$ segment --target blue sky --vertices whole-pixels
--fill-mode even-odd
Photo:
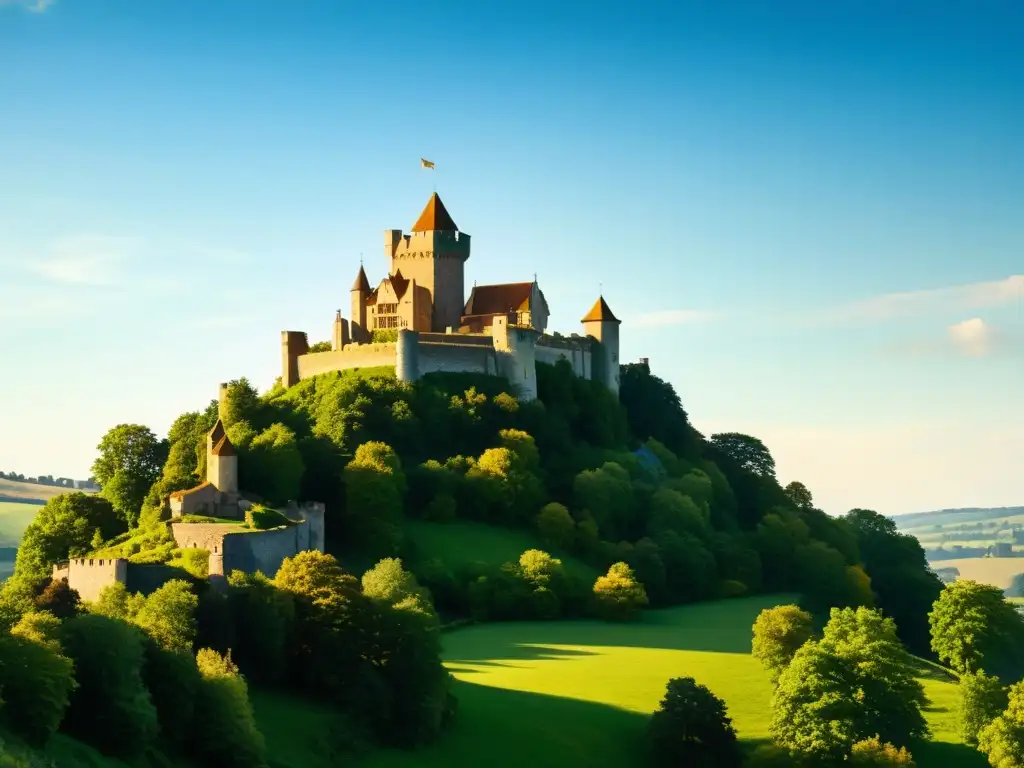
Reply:
[[[0,468],[83,477],[105,428],[124,421],[147,423],[162,435],[177,414],[206,404],[220,381],[245,375],[265,389],[279,373],[279,331],[307,330],[312,340],[328,339],[335,308],[345,308],[362,252],[372,283],[383,278],[382,229],[411,226],[435,184],[458,225],[474,237],[467,281],[529,280],[535,271],[552,307],[552,327],[571,333],[600,290],[623,321],[623,358],[649,357],[655,372],[674,383],[699,430],[748,432],[763,438],[777,459],[781,481],[802,479],[829,513],[861,505],[894,514],[939,507],[1024,504],[1024,62],[1024,10],[1019,3],[776,2],[584,3],[403,3],[0,0]],[[437,163],[435,175],[418,168],[421,155]]]

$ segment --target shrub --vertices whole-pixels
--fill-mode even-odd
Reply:
[[[891,744],[883,743],[876,736],[853,744],[851,751],[850,764],[854,766],[861,766],[865,768],[897,768],[901,766],[908,768],[914,768],[915,764],[909,751],[904,747],[898,749]]]
[[[36,608],[41,611],[46,611],[60,619],[69,618],[77,613],[81,602],[80,597],[76,591],[71,589],[66,578],[57,580],[51,579],[43,591],[35,600]]]
[[[186,581],[176,579],[167,582],[147,597],[135,617],[135,622],[161,647],[167,650],[187,653],[191,654],[192,646],[196,633],[196,624],[195,613],[198,606],[198,599]]]
[[[687,765],[696,768],[731,768],[742,763],[735,730],[728,715],[725,703],[704,686],[697,684],[693,678],[674,678],[668,682],[665,695],[649,722],[648,737],[656,765],[669,766]]]
[[[635,619],[642,609],[648,605],[648,599],[643,585],[636,581],[632,570],[625,562],[619,562],[612,565],[605,576],[598,577],[593,588],[597,612],[606,619],[619,621]]]
[[[254,530],[265,530],[291,524],[290,520],[277,510],[260,505],[255,505],[245,511],[245,525]]]
[[[224,657],[210,649],[201,649],[197,655],[196,664],[201,678],[195,700],[194,733],[195,739],[194,748],[200,757],[217,766],[245,768],[265,765],[265,744],[262,734],[258,731],[248,695],[247,685],[228,655]]]
[[[196,548],[177,549],[172,557],[168,562],[169,566],[180,568],[190,575],[197,578],[206,578],[209,574],[209,550]]]
[[[795,605],[783,605],[761,611],[753,626],[752,654],[762,664],[774,685],[799,648],[812,636],[812,616]]]

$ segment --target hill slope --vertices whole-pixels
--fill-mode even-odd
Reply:
[[[670,677],[693,676],[725,700],[741,739],[749,748],[768,738],[771,690],[767,677],[749,652],[751,626],[760,610],[790,600],[778,595],[705,603],[648,613],[640,624],[629,626],[585,621],[549,623],[531,622],[482,625],[445,634],[444,659],[458,681],[459,713],[454,729],[433,747],[412,753],[382,750],[357,763],[363,768],[395,768],[476,764],[485,755],[490,766],[636,766],[648,715],[657,706]],[[926,714],[935,741],[914,751],[919,768],[986,765],[981,755],[960,743],[956,721],[957,690],[954,681],[940,669],[922,663],[922,680],[932,704]]]

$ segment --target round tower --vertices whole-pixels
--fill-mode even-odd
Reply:
[[[592,379],[601,382],[614,394],[618,397],[620,375],[619,352],[619,327],[621,323],[614,315],[602,295],[582,320],[584,333],[598,342],[592,354]]]
[[[369,341],[370,334],[367,328],[367,301],[372,291],[364,267],[360,264],[360,269],[350,292],[351,300],[351,311],[349,333],[351,341],[355,343],[364,343]]]
[[[418,363],[418,332],[403,328],[398,331],[396,346],[396,376],[400,381],[411,382],[418,380],[419,376]]]

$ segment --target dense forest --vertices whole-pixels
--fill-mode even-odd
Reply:
[[[643,364],[622,366],[620,397],[573,375],[568,365],[537,365],[539,400],[521,403],[502,378],[435,373],[414,384],[399,382],[388,368],[327,374],[260,394],[244,378],[230,383],[225,402],[180,415],[162,441],[146,426],[121,424],[102,437],[93,473],[104,490],[97,496],[69,493],[48,502],[26,532],[0,606],[5,632],[0,649],[0,668],[3,726],[28,741],[42,742],[59,729],[114,755],[180,754],[202,765],[261,765],[266,755],[248,703],[247,685],[278,687],[329,703],[345,714],[352,750],[380,743],[412,748],[435,739],[458,712],[448,675],[438,658],[442,629],[468,622],[596,616],[613,622],[635,619],[644,609],[758,593],[787,592],[803,596],[762,638],[760,652],[779,687],[777,744],[790,756],[844,761],[892,708],[873,710],[868,723],[824,747],[800,729],[809,693],[799,687],[831,664],[857,665],[876,651],[899,667],[907,653],[938,659],[960,671],[1019,677],[1019,617],[1006,615],[987,593],[961,594],[960,612],[937,614],[944,586],[928,567],[920,544],[877,512],[858,508],[837,519],[815,508],[811,492],[800,481],[781,486],[770,451],[757,438],[735,432],[703,436],[693,428],[675,390]],[[309,551],[290,560],[273,576],[233,574],[225,591],[210,589],[201,563],[177,549],[167,529],[169,494],[194,486],[205,473],[205,437],[220,414],[239,455],[240,487],[268,508],[293,499],[325,502],[328,555]],[[531,531],[542,545],[510,563],[447,563],[418,547],[404,532],[408,521],[471,521],[507,531]],[[180,576],[146,596],[113,586],[89,606],[49,573],[55,560],[91,553],[178,568]],[[720,705],[685,680],[670,683],[664,709],[651,720],[653,753],[675,765],[688,701],[709,712]],[[909,712],[885,731],[895,743],[921,737],[919,695],[912,683],[891,678],[894,700]],[[961,619],[978,605],[999,616],[1002,640],[963,649],[956,638]],[[593,582],[562,566],[570,556],[602,574]],[[727,732],[718,765],[735,759]]]

